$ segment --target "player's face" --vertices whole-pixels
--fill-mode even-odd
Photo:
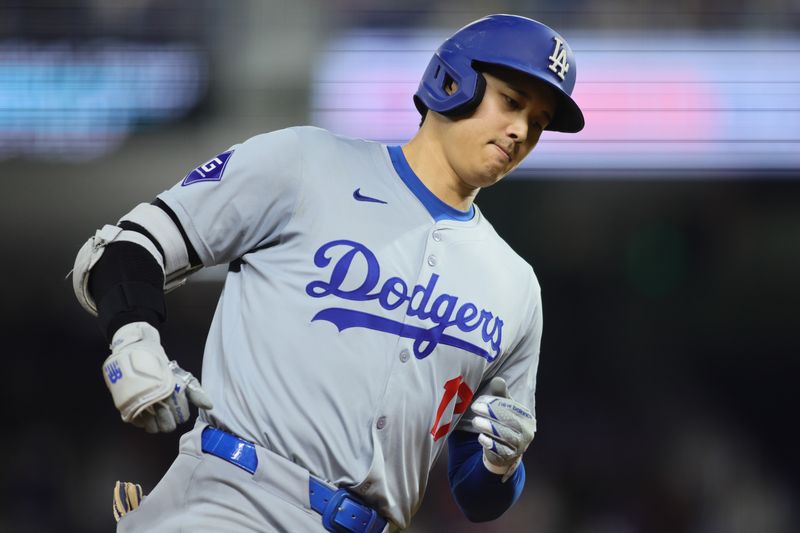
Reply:
[[[503,71],[483,74],[486,80],[486,90],[483,100],[472,115],[449,122],[445,149],[449,161],[458,176],[469,188],[481,188],[494,184],[520,164],[536,145],[544,128],[548,124],[555,112],[556,102],[554,91],[545,83],[520,73]]]

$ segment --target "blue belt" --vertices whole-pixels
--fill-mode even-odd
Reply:
[[[353,496],[345,489],[333,489],[313,477],[309,476],[309,499],[311,508],[322,516],[322,523],[326,530],[335,533],[379,533],[385,528],[386,522],[377,512]],[[254,475],[258,464],[255,445],[220,429],[208,426],[203,430],[201,441],[202,451],[216,456],[229,462]]]

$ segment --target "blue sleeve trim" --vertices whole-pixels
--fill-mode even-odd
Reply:
[[[520,496],[525,483],[525,472],[524,463],[520,465],[514,473],[505,483],[501,482],[502,476],[494,474],[485,468],[482,461],[483,448],[478,441],[476,434],[463,431],[454,431],[448,438],[448,473],[451,491],[456,502],[463,513],[471,522],[483,522],[496,519],[514,504]]]

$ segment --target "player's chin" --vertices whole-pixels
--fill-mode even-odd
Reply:
[[[499,166],[495,164],[488,164],[479,179],[481,183],[480,187],[487,187],[495,184],[503,179],[513,168],[513,167],[507,165],[505,166]]]
[[[489,175],[485,174],[472,180],[470,184],[474,187],[480,189],[490,187],[496,184],[501,181],[506,174],[505,173],[501,174],[497,174]]]

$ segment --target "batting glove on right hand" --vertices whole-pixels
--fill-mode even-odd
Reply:
[[[169,361],[161,345],[158,331],[147,322],[134,322],[121,327],[113,337],[111,345],[112,352],[103,365],[105,382],[124,421],[143,428],[149,433],[170,432],[190,417],[189,402],[202,409],[212,409],[212,404],[196,378],[190,373],[180,368],[175,361]]]
[[[502,483],[512,475],[519,465],[523,454],[533,439],[536,429],[536,421],[528,408],[510,398],[505,380],[500,377],[496,377],[490,382],[488,395],[483,395],[473,402],[471,409],[476,415],[472,421],[473,428],[480,433],[478,440],[484,449],[483,462],[487,469],[497,474],[503,474]]]

